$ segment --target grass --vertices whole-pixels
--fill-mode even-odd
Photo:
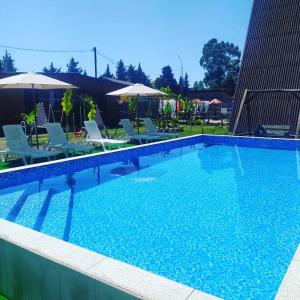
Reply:
[[[192,128],[188,125],[183,125],[183,131],[178,133],[179,137],[183,137],[188,136],[204,133],[204,134],[227,135],[229,134],[227,127],[209,126],[193,126]],[[0,161],[0,170],[11,168],[23,165],[21,159],[10,159],[6,162]],[[84,142],[84,138],[78,138],[74,137],[73,131],[68,135],[70,143],[80,143]],[[40,134],[39,137],[39,141],[41,145],[47,144],[48,139],[47,134]],[[5,144],[5,139],[1,137],[0,142],[0,149],[5,149],[6,145]],[[121,136],[125,134],[123,128],[119,128],[117,132],[117,136]],[[108,129],[109,134],[114,137],[116,129]],[[140,134],[144,133],[145,129],[142,125],[140,128]],[[99,152],[103,151],[99,148],[97,148],[92,152]],[[123,147],[130,147],[134,145],[129,143]],[[62,155],[58,158],[63,158],[64,156]],[[32,141],[35,143],[35,140]]]
[[[203,132],[202,130],[202,126],[198,125],[199,126],[193,126],[192,128],[188,125],[183,125],[183,132],[178,132],[179,137],[192,136],[190,135],[202,134],[223,135],[228,135],[229,133],[228,128],[226,127],[212,126],[203,126]],[[125,134],[123,128],[119,128],[117,132],[117,135],[121,136]],[[113,136],[115,132],[115,129],[108,129],[109,135]],[[140,126],[140,133],[143,134],[145,130],[144,126]]]

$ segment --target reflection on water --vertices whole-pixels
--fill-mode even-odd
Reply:
[[[72,173],[60,176],[47,178],[22,186],[14,187],[2,190],[0,195],[15,190],[20,190],[22,192],[10,208],[6,216],[1,216],[13,222],[18,218],[19,214],[26,203],[28,197],[41,193],[40,198],[44,191],[47,193],[43,196],[41,208],[32,227],[35,230],[40,231],[42,227],[50,205],[52,197],[69,190],[68,197],[68,210],[63,238],[65,240],[69,240],[70,231],[72,220],[72,215],[74,203],[74,194],[91,188],[97,185],[103,184],[120,176],[126,176],[132,174],[138,174],[138,172],[153,165],[161,163],[168,160],[177,158],[194,151],[201,151],[207,146],[203,144],[196,144],[169,150],[165,150],[154,154],[150,156],[136,156],[126,160],[109,164],[99,165],[93,168],[84,170],[76,173]],[[136,182],[148,182],[153,181],[157,178],[162,176],[166,172],[161,170],[159,171],[154,171],[154,176],[142,177],[138,175],[131,179]]]
[[[74,203],[74,192],[75,194],[74,188],[76,184],[76,180],[74,179],[73,175],[69,174],[65,176],[66,178],[66,183],[67,185],[70,189],[70,196],[69,201],[68,210],[65,227],[63,236],[63,240],[65,241],[69,241],[70,233],[72,218],[73,209]]]

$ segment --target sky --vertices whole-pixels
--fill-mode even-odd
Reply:
[[[144,71],[153,79],[159,76],[163,66],[170,65],[177,79],[181,72],[181,63],[178,54],[183,62],[183,71],[188,73],[191,85],[194,81],[202,80],[205,72],[199,64],[203,46],[206,42],[212,38],[231,42],[237,45],[243,51],[252,5],[252,0],[42,0],[28,0],[24,1],[16,0],[0,0],[0,26],[1,30],[0,39],[0,45],[4,45],[24,48],[58,50],[90,50],[96,46],[98,51],[98,74],[103,74],[109,62],[111,71],[115,71],[114,63],[120,59],[127,65],[131,64],[136,65],[140,62]],[[62,71],[66,70],[66,65],[72,56],[80,62],[80,66],[87,71],[88,75],[94,76],[94,63],[92,51],[76,53],[52,53],[25,51],[8,49],[12,56],[19,71],[41,71],[44,66],[49,66],[52,61],[55,67],[62,67]],[[0,47],[0,56],[4,56],[5,48]]]

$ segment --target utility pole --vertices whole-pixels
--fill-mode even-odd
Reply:
[[[97,52],[96,47],[92,47],[94,48],[92,49],[94,53],[94,60],[95,74],[95,78],[97,78]]]

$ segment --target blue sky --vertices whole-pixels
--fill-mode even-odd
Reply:
[[[46,49],[90,49],[95,46],[99,51],[115,61],[122,58],[126,65],[132,64],[136,65],[140,62],[144,71],[154,79],[161,73],[161,68],[166,65],[171,65],[176,77],[180,75],[180,62],[177,55],[179,54],[183,61],[184,72],[189,74],[191,83],[202,78],[205,71],[198,65],[204,43],[214,37],[220,40],[233,42],[243,49],[253,0],[72,0],[28,0],[24,1],[12,0],[1,2],[0,19],[0,44],[18,47]],[[89,75],[94,76],[93,57],[92,52],[84,53],[47,53],[10,50],[19,71],[39,71],[53,61],[54,65],[60,67],[64,70],[70,57],[74,56]],[[98,70],[101,75],[109,62],[112,70],[115,70],[114,65],[99,55],[98,60]],[[0,56],[4,53],[5,49],[0,48]]]

